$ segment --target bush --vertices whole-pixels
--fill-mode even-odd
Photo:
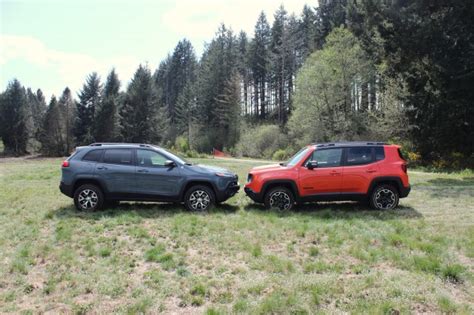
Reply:
[[[280,129],[277,125],[258,125],[256,126],[242,127],[241,137],[236,146],[235,151],[237,155],[255,158],[264,158],[271,159],[275,153],[275,152],[288,146],[288,138]]]
[[[279,149],[273,154],[272,159],[278,161],[282,161],[286,160],[290,157],[290,153],[289,155],[288,150]]]
[[[190,148],[189,145],[188,139],[182,136],[180,136],[176,138],[175,142],[175,146],[176,150],[183,153],[189,151]]]

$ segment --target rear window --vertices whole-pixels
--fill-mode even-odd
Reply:
[[[370,147],[351,147],[353,148],[348,148],[347,153],[347,164],[350,165],[358,165],[367,164],[372,162],[372,148]]]
[[[111,150],[106,150],[104,154],[103,161],[104,163],[113,164],[119,164],[128,165],[132,164],[132,150],[130,149],[109,149]]]
[[[375,147],[375,160],[378,161],[385,159],[385,157],[384,148],[382,147]]]
[[[82,160],[87,161],[96,162],[100,161],[103,151],[104,150],[92,150],[85,155]]]

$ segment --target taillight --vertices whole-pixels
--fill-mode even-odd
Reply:
[[[401,167],[403,171],[403,172],[407,173],[407,164],[402,164]]]
[[[69,167],[69,163],[67,160],[65,161],[62,162],[62,167]]]

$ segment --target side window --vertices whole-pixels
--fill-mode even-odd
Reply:
[[[168,160],[166,157],[161,154],[160,153],[148,150],[137,150],[137,165],[139,166],[146,167],[150,167],[163,166],[165,165],[165,161]]]
[[[370,147],[354,147],[352,148],[348,148],[347,151],[347,165],[360,165],[367,164],[372,162],[372,148]]]
[[[382,147],[375,147],[375,160],[378,161],[385,159],[385,157],[384,148]]]
[[[341,148],[337,148],[335,149],[315,150],[312,155],[312,159],[313,161],[317,161],[318,165],[318,168],[331,167],[336,167],[341,165],[342,150],[344,150]]]
[[[86,154],[82,159],[83,161],[87,161],[96,162],[100,161],[100,160],[102,156],[103,150],[93,150],[86,153]]]
[[[132,150],[130,149],[110,149],[105,151],[103,159],[104,164],[105,163],[112,164],[116,164],[131,165],[132,163]]]

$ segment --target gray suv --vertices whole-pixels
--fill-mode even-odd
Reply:
[[[171,153],[157,146],[145,144],[95,143],[88,146],[78,147],[74,153],[62,163],[62,176],[60,184],[60,192],[74,199],[75,206],[79,210],[94,211],[107,204],[112,204],[121,201],[154,201],[183,203],[188,210],[201,211],[209,209],[216,203],[223,202],[237,193],[240,188],[237,175],[225,169],[202,165],[194,165]]]

